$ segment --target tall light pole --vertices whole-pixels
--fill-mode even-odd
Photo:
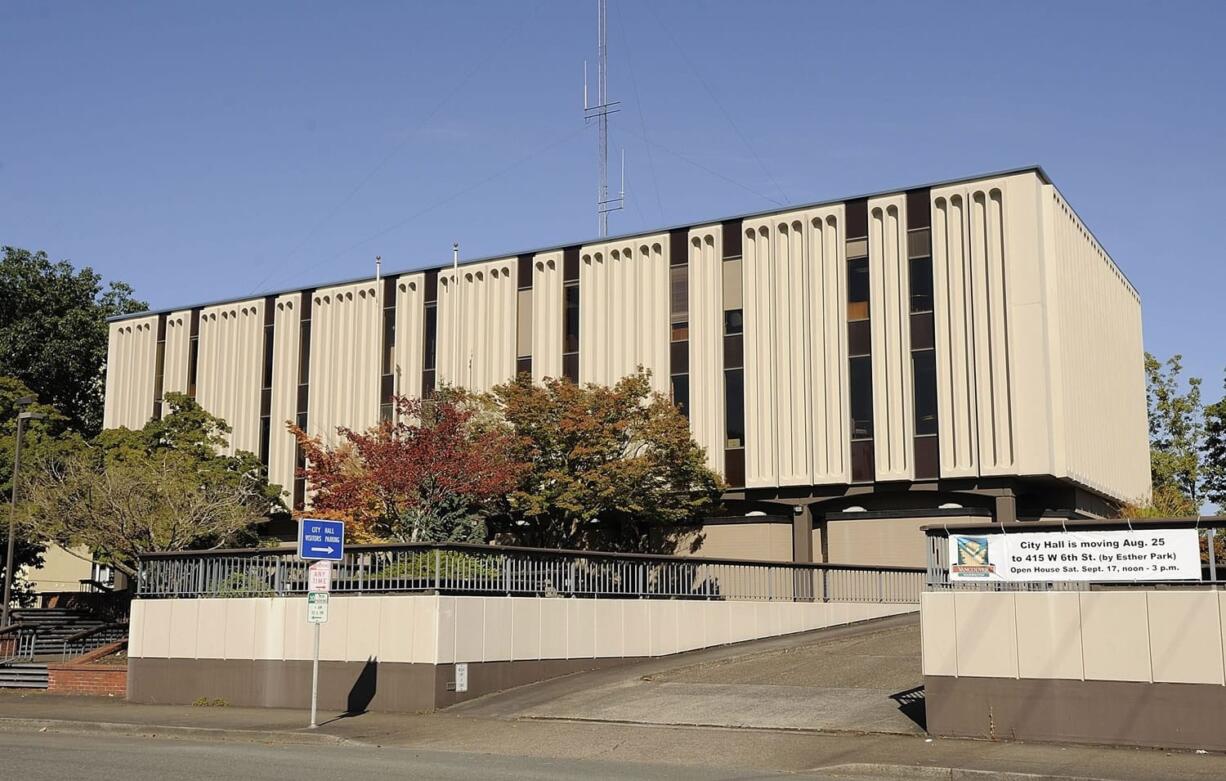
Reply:
[[[17,417],[16,441],[11,493],[11,501],[4,578],[3,601],[3,610],[0,619],[0,628],[9,625],[14,563],[17,508],[20,463],[25,421],[45,418],[45,414],[26,411],[20,411]],[[35,402],[35,397],[25,397],[17,401],[17,406],[21,407]]]

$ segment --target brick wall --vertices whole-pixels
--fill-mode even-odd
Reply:
[[[100,665],[48,664],[49,682],[47,691],[54,693],[125,697],[126,693],[127,671],[126,666],[112,665]]]

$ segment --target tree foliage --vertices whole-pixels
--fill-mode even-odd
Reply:
[[[28,421],[24,427],[22,456],[26,475],[32,464],[51,458],[72,448],[76,436],[66,431],[67,421],[52,407],[38,403],[19,408],[16,401],[34,395],[30,388],[16,378],[0,376],[0,499],[3,503],[3,509],[0,513],[0,579],[3,578],[11,506],[9,502],[11,494],[17,429],[17,415],[23,409],[45,415],[45,419]],[[14,561],[16,569],[41,565],[44,547],[32,533],[24,518],[18,516]],[[15,592],[19,601],[24,603],[29,597],[26,585],[19,578],[15,582]]]
[[[705,451],[693,441],[686,419],[669,399],[651,390],[650,375],[642,370],[611,387],[578,384],[550,378],[536,385],[526,376],[491,390],[492,399],[517,436],[518,457],[531,467],[508,498],[511,533],[523,543],[540,546],[647,552],[672,551],[675,543],[717,500],[723,486],[718,476],[707,467]]]
[[[69,261],[51,262],[45,253],[4,246],[0,258],[0,374],[20,379],[44,401],[59,410],[72,428],[88,436],[96,434],[102,426],[103,374],[108,342],[107,317],[146,310],[146,304],[135,299],[131,287],[119,281],[104,286],[101,276],[88,267],[75,269]]]
[[[293,425],[289,427],[303,449],[308,465],[300,472],[314,491],[311,513],[346,519],[357,529],[359,537],[389,539],[405,542],[485,542],[487,517],[497,512],[500,499],[515,486],[524,468],[515,458],[511,430],[482,413],[477,401],[451,391],[428,401],[396,397],[394,419],[361,433],[340,427],[340,443],[331,447]]]
[[[1205,499],[1215,504],[1220,512],[1226,511],[1226,381],[1224,381],[1224,398],[1204,407],[1204,439],[1201,449],[1203,459],[1202,470],[1202,493]]]
[[[1125,507],[1124,513],[1131,516],[1174,517],[1197,514],[1200,503],[1201,451],[1204,430],[1200,378],[1183,379],[1182,355],[1175,355],[1164,362],[1147,352],[1145,362],[1151,466],[1151,498],[1148,505]]]
[[[280,508],[279,487],[268,485],[260,460],[247,451],[225,455],[230,427],[182,394],[168,393],[165,400],[169,413],[138,430],[112,429],[58,457],[40,460],[24,482],[25,511],[38,534],[67,548],[83,546],[93,551],[96,558],[132,575],[135,563],[148,552],[215,548],[255,542],[255,530],[269,512]]]

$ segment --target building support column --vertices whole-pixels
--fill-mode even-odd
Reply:
[[[813,527],[812,514],[808,505],[794,505],[792,509],[792,526],[793,536],[792,543],[793,555],[792,559],[794,563],[813,563],[812,536]]]
[[[994,521],[998,524],[1011,524],[1017,522],[1017,505],[1016,496],[1012,490],[1007,490],[995,496],[994,517]]]

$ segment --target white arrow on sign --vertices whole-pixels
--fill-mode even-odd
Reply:
[[[334,548],[330,547],[312,547],[310,550],[313,552],[323,552],[330,553],[334,552]]]

